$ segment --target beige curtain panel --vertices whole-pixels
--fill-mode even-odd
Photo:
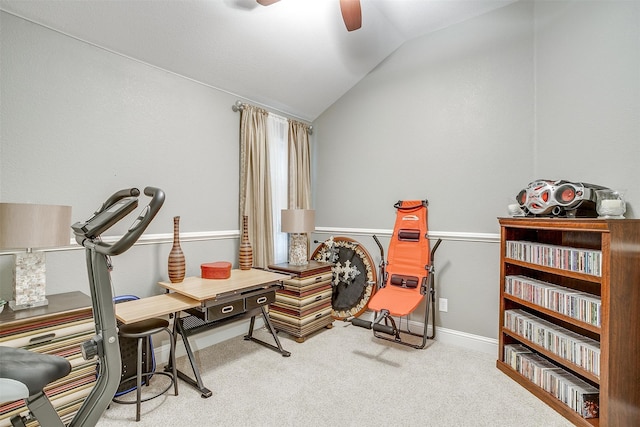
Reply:
[[[266,267],[273,258],[273,227],[271,201],[271,191],[269,158],[267,150],[266,131],[266,118],[268,113],[264,110],[250,105],[245,105],[241,112],[240,145],[240,221],[245,214],[248,218],[248,232],[253,251],[253,267]]]
[[[289,188],[288,191],[289,198],[288,203],[289,208],[311,209],[311,184],[310,161],[309,130],[307,125],[296,121],[290,120],[289,124],[288,143],[289,172],[288,177]],[[310,253],[311,236],[307,233],[307,253]]]
[[[289,193],[288,207],[291,209],[311,209],[311,189],[310,166],[309,127],[305,124],[291,120],[289,122],[288,146],[289,154]]]

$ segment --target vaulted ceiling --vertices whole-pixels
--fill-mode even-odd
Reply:
[[[268,106],[304,120],[312,121],[406,41],[471,18],[508,4],[515,0],[361,0],[362,28],[348,33],[343,22],[338,0],[281,0],[269,6],[262,6],[253,0],[0,0],[0,9],[106,49],[181,75],[254,102]]]

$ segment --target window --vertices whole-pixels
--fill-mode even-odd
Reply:
[[[288,234],[281,232],[281,209],[287,209],[288,191],[288,120],[283,117],[270,113],[267,115],[267,143],[269,155],[271,180],[272,186],[272,210],[274,237],[274,263],[277,264],[287,262],[288,256]]]

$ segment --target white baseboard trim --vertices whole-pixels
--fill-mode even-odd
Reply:
[[[441,342],[458,346],[470,349],[491,355],[497,357],[498,349],[498,343],[496,339],[486,337],[440,327],[437,326],[435,340]]]
[[[435,340],[441,342],[485,353],[497,357],[498,349],[498,343],[497,339],[477,335],[438,326],[436,330]],[[418,331],[422,330],[422,323],[412,320],[408,322],[410,330],[414,331]],[[361,317],[368,321],[373,321],[373,313],[367,310]],[[429,335],[431,335],[433,330],[431,324],[427,329]],[[398,324],[398,319],[394,318]]]

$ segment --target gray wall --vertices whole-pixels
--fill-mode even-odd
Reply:
[[[438,296],[449,299],[449,312],[438,314],[438,323],[446,329],[492,338],[497,337],[498,273],[497,217],[506,214],[506,205],[522,187],[535,178],[574,179],[627,189],[632,213],[639,200],[640,132],[640,2],[521,2],[407,43],[316,120],[314,124],[314,196],[319,240],[332,235],[350,235],[365,244],[377,264],[379,254],[370,234],[380,234],[384,245],[395,220],[394,202],[400,199],[429,198],[431,233],[446,238],[436,257]],[[84,43],[1,12],[0,201],[72,204],[74,220],[84,219],[112,192],[122,187],[154,185],[165,189],[167,201],[148,233],[169,236],[174,215],[181,215],[181,231],[198,235],[217,232],[226,237],[183,243],[189,275],[198,275],[201,262],[236,259],[237,242],[238,116],[230,108],[237,98],[223,92]],[[144,296],[162,292],[154,283],[165,278],[170,242],[137,246],[114,260],[114,292]],[[83,250],[49,252],[47,259],[49,291],[87,290]],[[0,256],[0,297],[10,298],[11,256]]]
[[[331,228],[344,227],[333,234],[352,233],[375,254],[379,252],[364,229],[391,230],[395,220],[394,202],[400,199],[428,198],[430,202],[429,226],[434,235],[446,238],[436,257],[438,297],[448,298],[448,312],[439,313],[438,323],[445,328],[493,338],[498,335],[499,245],[495,242],[499,229],[496,217],[503,216],[518,191],[536,178],[577,180],[628,190],[629,218],[640,201],[640,37],[640,2],[519,2],[518,3],[407,43],[325,112],[313,125],[317,132],[317,158],[316,221],[331,233]],[[486,240],[475,238],[488,232]]]
[[[227,233],[234,238],[181,244],[187,260],[187,275],[200,275],[200,263],[221,260],[235,261],[238,224],[238,115],[230,109],[237,98],[221,91],[109,52],[5,13],[1,13],[1,102],[0,200],[6,202],[71,204],[73,221],[87,219],[111,193],[122,188],[156,186],[166,191],[166,202],[146,233],[170,236],[173,226],[172,216],[179,215],[182,233]],[[113,283],[117,294],[130,293],[145,296],[162,292],[155,282],[167,279],[166,266],[170,243],[139,246],[114,259]],[[78,289],[88,292],[86,267],[82,249],[47,254],[47,291],[53,293]],[[0,256],[0,298],[11,298],[11,256]],[[133,221],[132,217],[108,231],[108,235],[120,235]],[[141,197],[141,207],[149,198]]]
[[[640,149],[640,1],[592,2],[566,2],[540,2],[536,4],[537,35],[536,40],[536,126],[535,172],[537,176],[548,177],[560,176],[564,178],[602,184],[618,189],[626,189],[630,203],[628,217],[640,217]]]

